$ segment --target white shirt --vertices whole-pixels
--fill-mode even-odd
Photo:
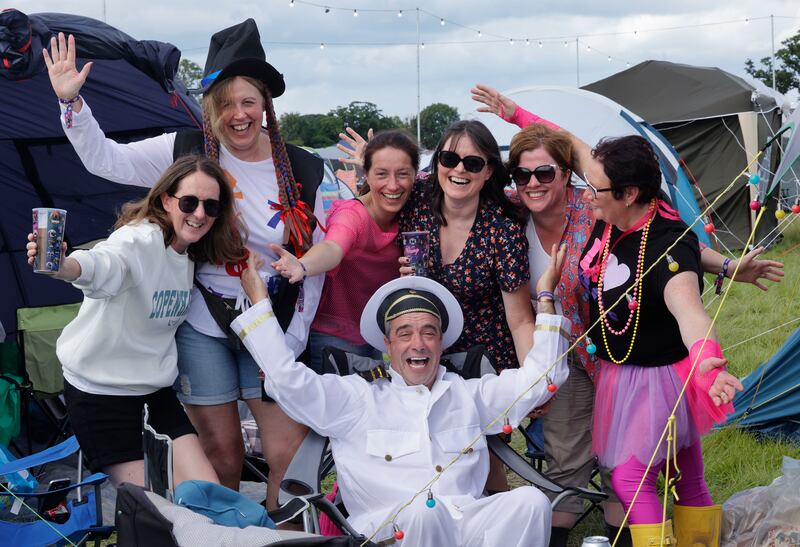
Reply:
[[[442,469],[466,448],[466,453],[445,472],[432,488],[434,496],[456,515],[459,506],[480,498],[488,475],[489,457],[485,438],[481,432],[512,403],[519,394],[543,376],[544,372],[567,348],[570,323],[564,316],[538,314],[533,347],[521,369],[504,370],[500,375],[467,380],[440,367],[431,391],[424,386],[408,386],[399,374],[391,373],[391,381],[381,380],[370,383],[358,376],[318,375],[295,360],[274,317],[269,300],[265,299],[236,319],[232,326],[265,373],[265,389],[291,418],[330,438],[343,500],[350,514],[349,520],[356,530],[369,534],[380,526],[394,507],[407,501]],[[551,397],[546,381],[541,380],[508,413],[509,422],[515,426],[534,408]],[[569,373],[563,357],[549,373],[554,383],[561,386]],[[504,424],[502,417],[489,428],[486,434],[500,433]]]
[[[62,114],[61,121],[64,131],[87,170],[93,174],[117,183],[151,188],[173,161],[175,132],[127,144],[120,144],[106,138],[85,101],[83,107],[73,117],[73,126],[67,130]],[[247,247],[263,256],[264,263],[261,269],[262,277],[268,278],[280,275],[269,264],[278,258],[269,248],[269,243],[282,244],[285,224],[280,220],[273,226],[267,225],[276,212],[270,208],[270,202],[279,203],[276,173],[272,159],[256,162],[241,161],[220,144],[220,164],[232,180],[236,208],[248,229]],[[325,275],[308,277],[304,282],[302,296],[296,304],[296,312],[287,331],[287,342],[297,356],[305,349],[309,329],[315,315]],[[239,278],[227,274],[225,267],[201,262],[196,275],[202,284],[214,292],[229,298],[237,298],[240,290]],[[211,316],[199,290],[193,288],[187,321],[202,334],[221,338],[225,336]],[[321,192],[318,192],[314,211],[320,221],[324,221],[325,217]],[[324,237],[318,227],[312,236],[315,243]]]
[[[530,289],[534,310],[538,310],[536,286],[539,279],[549,265],[550,257],[549,253],[545,251],[540,241],[534,225],[533,220],[529,217],[526,226],[526,235],[529,244],[528,249],[528,255],[530,267],[530,277],[529,281]],[[556,314],[563,315],[563,311],[558,297],[555,297],[554,303]],[[557,296],[559,290],[558,286],[554,292]]]
[[[64,377],[70,384],[84,392],[106,395],[143,395],[171,385],[178,374],[175,332],[186,317],[195,266],[186,255],[164,245],[163,231],[155,223],[143,222],[121,227],[91,249],[74,251],[70,256],[81,264],[81,276],[72,283],[85,294],[77,316],[63,330],[56,344],[57,355],[63,367]]]

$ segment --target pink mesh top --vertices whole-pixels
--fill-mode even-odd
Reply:
[[[372,218],[367,209],[359,200],[335,200],[329,215],[325,240],[334,242],[342,248],[344,255],[340,265],[327,273],[323,290],[316,316],[310,330],[339,337],[355,344],[367,344],[360,334],[359,322],[361,314],[368,300],[380,286],[400,275],[398,259],[403,252],[398,242],[398,227],[394,222],[388,231],[382,231]]]

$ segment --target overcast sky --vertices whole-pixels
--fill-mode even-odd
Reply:
[[[356,100],[374,101],[384,113],[405,117],[417,112],[417,32],[415,7],[420,6],[420,41],[426,45],[420,50],[421,104],[443,102],[456,106],[462,114],[474,108],[468,93],[470,86],[479,81],[504,90],[533,85],[577,85],[575,35],[579,37],[580,85],[609,76],[643,60],[654,59],[721,68],[742,76],[744,59],[768,56],[771,51],[770,13],[774,15],[775,46],[800,29],[800,2],[793,0],[675,0],[664,2],[542,0],[317,0],[314,5],[297,0],[292,8],[288,0],[239,0],[228,5],[220,0],[69,0],[23,0],[15,6],[27,13],[68,11],[103,20],[138,39],[153,39],[175,43],[186,57],[203,66],[210,36],[216,31],[252,16],[258,24],[269,61],[286,76],[287,93],[276,101],[277,112],[321,113]]]

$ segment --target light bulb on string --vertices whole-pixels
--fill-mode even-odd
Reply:
[[[445,25],[445,21],[442,17],[440,20],[440,25],[443,26]]]
[[[607,60],[610,64],[612,61],[612,57],[610,55],[607,58]]]
[[[290,0],[289,5],[290,8],[293,8],[295,4],[294,1],[295,0]]]
[[[479,38],[482,37],[482,33],[479,29],[477,32]]]
[[[626,62],[626,68],[630,68],[631,65],[630,62]]]
[[[324,50],[325,48],[325,44],[323,43],[321,43],[319,47],[320,47],[321,50]]]
[[[586,46],[586,51],[589,52],[591,51],[591,47],[588,43]]]
[[[353,15],[354,17],[358,17],[358,13],[357,9],[354,9],[353,11]]]
[[[543,43],[540,39],[538,42],[538,47],[541,48],[543,47]]]
[[[525,43],[526,46],[529,46],[530,44],[530,40],[526,38]]]
[[[424,49],[425,48],[425,44],[424,42],[420,44],[421,49]]]
[[[634,37],[637,38],[638,38],[639,34],[638,35],[638,30],[634,30]]]
[[[514,45],[514,41],[513,38],[510,38],[509,41],[509,45],[513,45],[512,46]]]
[[[746,26],[747,25],[749,24],[749,18],[745,18],[744,22]]]
[[[399,10],[397,14],[397,17],[402,17],[403,15],[403,11],[401,10]]]
[[[569,43],[568,45],[568,41],[565,40],[563,43],[563,45],[565,48],[568,47]]]

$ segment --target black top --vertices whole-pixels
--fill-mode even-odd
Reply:
[[[638,296],[640,314],[635,342],[630,355],[624,363],[642,366],[667,366],[688,356],[688,351],[681,338],[677,322],[666,306],[663,296],[666,283],[679,272],[692,271],[697,273],[701,291],[703,282],[698,241],[696,236],[689,230],[668,253],[680,267],[677,272],[670,272],[666,258],[658,262],[654,269],[644,276],[642,294]],[[623,232],[612,226],[610,237],[611,251],[608,256],[604,279],[603,303],[606,310],[634,284],[638,257],[643,230],[628,235],[614,246]],[[645,251],[643,273],[679,238],[686,228],[684,223],[656,215],[651,224]],[[591,325],[600,317],[597,295],[598,279],[593,279],[584,269],[589,254],[592,266],[601,260],[603,251],[600,243],[607,223],[598,220],[581,257],[581,281],[584,287],[590,287],[590,305]],[[636,316],[624,334],[616,335],[604,327],[609,348],[615,359],[622,359],[626,355],[633,335]],[[618,332],[624,327],[631,312],[625,298],[606,315],[610,325]],[[597,357],[611,361],[599,325],[589,331],[592,342],[597,346]]]

